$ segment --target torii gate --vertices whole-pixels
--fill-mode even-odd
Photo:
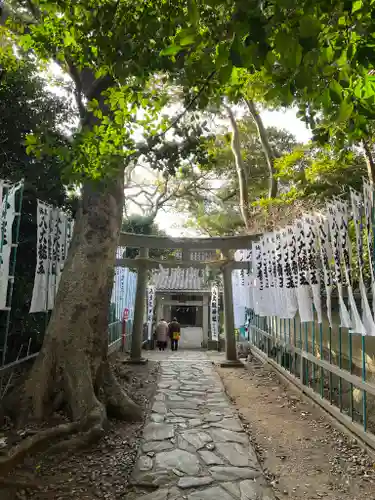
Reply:
[[[116,266],[137,268],[137,282],[131,351],[131,363],[142,363],[142,343],[143,321],[145,310],[145,298],[147,287],[148,270],[161,267],[166,268],[206,268],[207,266],[219,268],[222,272],[223,279],[224,317],[224,327],[226,359],[222,366],[242,366],[237,357],[232,290],[232,269],[248,269],[249,262],[235,262],[231,256],[231,251],[250,248],[252,242],[258,239],[260,235],[247,235],[224,237],[200,238],[175,238],[156,236],[141,235],[129,233],[120,233],[119,246],[135,248],[140,248],[139,256],[134,259],[124,258],[116,260]],[[149,258],[149,249],[179,249],[182,253],[182,260],[154,260]],[[190,252],[202,250],[219,250],[222,258],[212,261],[194,261],[190,259]]]

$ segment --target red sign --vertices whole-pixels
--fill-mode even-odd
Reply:
[[[127,308],[125,308],[123,312],[123,321],[127,321],[129,317],[129,309]]]

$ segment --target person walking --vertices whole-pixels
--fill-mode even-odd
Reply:
[[[163,319],[161,319],[158,323],[156,327],[156,334],[157,346],[159,349],[159,351],[164,351],[168,344],[168,339],[169,327],[167,322]]]
[[[171,340],[171,350],[173,351],[177,351],[178,349],[178,344],[180,339],[181,329],[179,322],[178,323],[177,318],[173,318],[173,321],[169,323],[169,336]]]

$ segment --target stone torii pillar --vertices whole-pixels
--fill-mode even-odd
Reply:
[[[137,287],[136,291],[134,315],[133,328],[131,346],[131,350],[130,363],[143,363],[147,360],[142,359],[143,323],[144,325],[145,306],[147,289],[148,269],[146,263],[139,262],[137,268]],[[146,259],[149,255],[149,248],[140,248],[139,259]]]
[[[225,346],[226,354],[226,360],[220,365],[223,367],[243,367],[243,364],[238,360],[235,333],[234,313],[233,302],[232,277],[232,260],[222,266],[223,286],[224,320]],[[231,258],[228,251],[222,251],[223,258],[230,260]]]

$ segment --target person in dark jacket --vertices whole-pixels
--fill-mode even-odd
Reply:
[[[169,323],[169,336],[171,340],[171,350],[173,351],[177,351],[178,349],[178,345],[180,338],[181,331],[181,327],[178,321],[177,322],[177,318],[173,318],[173,321]]]

